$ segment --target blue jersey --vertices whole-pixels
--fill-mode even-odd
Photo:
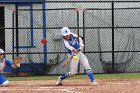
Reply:
[[[72,34],[71,35],[71,39],[67,41],[69,45],[78,50],[79,48],[80,50],[80,45],[76,37]],[[72,51],[66,47],[68,51],[68,54],[72,54]]]
[[[11,67],[13,63],[12,61],[4,58],[5,59],[0,60],[0,73],[3,73],[3,71],[5,67],[5,65],[9,67]]]

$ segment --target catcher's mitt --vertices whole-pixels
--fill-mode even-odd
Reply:
[[[13,63],[14,61],[14,66],[15,68],[20,67],[21,62],[22,64],[23,58],[21,57],[16,57],[15,59],[14,57]]]

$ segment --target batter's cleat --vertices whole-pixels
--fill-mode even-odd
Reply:
[[[59,75],[57,82],[56,81],[56,86],[58,86],[62,85],[61,75],[60,77]]]
[[[91,82],[91,85],[94,86],[98,85],[98,84],[95,80]]]

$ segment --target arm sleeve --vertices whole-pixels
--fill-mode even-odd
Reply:
[[[83,40],[80,36],[78,39],[79,39],[79,43],[82,44],[83,44]]]
[[[64,41],[64,43],[66,47],[67,48],[72,51],[74,48],[75,50],[75,48],[69,45],[68,41]]]
[[[10,67],[14,64],[13,63],[11,60],[5,59],[5,64]]]

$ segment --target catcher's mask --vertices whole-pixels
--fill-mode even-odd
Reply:
[[[4,54],[4,53],[3,49],[0,49],[0,54]]]
[[[5,53],[3,49],[0,49],[0,55],[4,55],[4,59],[5,57]]]

